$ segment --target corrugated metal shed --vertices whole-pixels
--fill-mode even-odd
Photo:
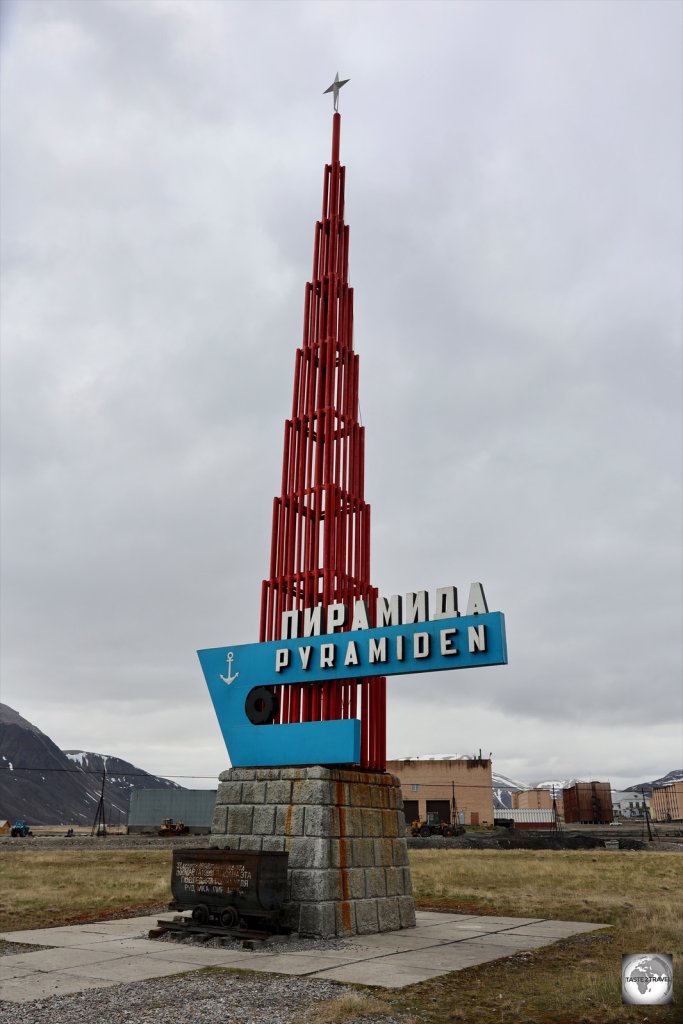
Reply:
[[[498,812],[496,816],[502,818],[511,819],[518,823],[552,823],[554,819],[554,814],[552,809],[538,808],[524,808],[520,809],[505,809]]]
[[[143,829],[158,829],[164,818],[171,818],[182,822],[193,830],[209,831],[211,824],[216,798],[216,790],[132,789],[128,819],[129,831],[139,831]]]

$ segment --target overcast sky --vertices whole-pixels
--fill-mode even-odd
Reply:
[[[681,768],[681,275],[681,4],[675,2],[231,3],[208,0],[34,0],[3,3],[2,72],[2,699],[62,745],[118,755],[158,774],[216,776],[228,762],[195,650],[257,640],[261,581],[268,571],[272,500],[280,482],[283,424],[291,409],[293,371],[331,126],[331,97],[321,95],[336,73],[351,80],[340,95],[362,416],[366,429],[366,494],[373,510],[372,582],[386,595],[482,580],[491,608],[507,614],[509,666],[388,680],[388,755],[493,751],[494,769],[527,782],[578,775],[625,785]]]

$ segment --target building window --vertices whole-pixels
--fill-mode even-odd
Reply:
[[[416,793],[419,792],[420,787],[419,784],[411,784],[411,791]]]

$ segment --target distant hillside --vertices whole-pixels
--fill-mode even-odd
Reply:
[[[661,778],[653,780],[650,782],[642,782],[626,787],[626,791],[633,791],[644,792],[646,795],[651,796],[653,786],[662,786],[677,782],[683,781],[683,769],[680,769],[671,771]]]
[[[523,783],[505,776],[497,772],[492,771],[493,793],[493,804],[494,810],[508,809],[512,807],[512,793],[529,788]]]
[[[7,705],[0,704],[0,819],[25,819],[31,824],[75,824],[88,825],[93,822],[101,792],[101,772],[106,766],[105,813],[108,822],[126,822],[131,788],[183,788],[168,780],[154,776],[119,758],[83,751],[63,751],[46,735]]]

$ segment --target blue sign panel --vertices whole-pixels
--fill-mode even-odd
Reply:
[[[245,712],[246,698],[254,688],[339,679],[349,679],[507,664],[504,615],[498,611],[486,614],[254,644],[203,650],[198,653],[232,766],[355,763],[360,759],[360,720],[352,719],[286,724],[254,725]]]

